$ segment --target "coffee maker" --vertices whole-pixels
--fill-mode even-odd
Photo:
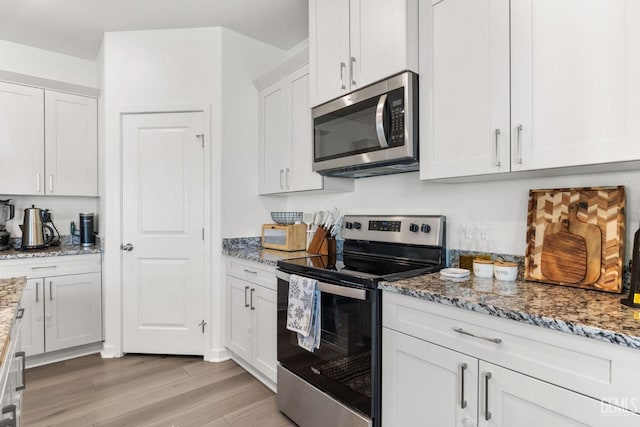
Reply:
[[[6,229],[6,221],[13,219],[15,214],[15,209],[14,205],[10,204],[10,199],[6,200],[0,200],[0,250],[6,250],[11,248],[10,233]]]

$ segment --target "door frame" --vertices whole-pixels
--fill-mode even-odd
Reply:
[[[219,131],[216,135],[212,135],[212,121],[217,123],[216,128],[220,128],[220,118],[212,116],[211,104],[197,104],[155,105],[126,105],[116,107],[112,113],[106,112],[101,152],[100,175],[103,179],[100,184],[101,210],[104,224],[100,227],[104,237],[103,254],[103,283],[104,343],[101,355],[105,358],[121,357],[123,353],[122,254],[120,247],[122,240],[122,185],[123,122],[125,115],[199,112],[203,113],[204,129],[204,175],[203,192],[205,237],[204,244],[204,315],[207,322],[203,352],[205,360],[216,361],[228,358],[228,354],[224,347],[221,323],[224,319],[224,307],[219,301],[224,297],[220,286],[214,286],[216,272],[222,272],[222,257],[220,253],[213,254],[213,242],[221,242],[222,237],[221,222],[221,148]],[[114,136],[117,125],[117,144]],[[114,144],[104,143],[110,139]]]

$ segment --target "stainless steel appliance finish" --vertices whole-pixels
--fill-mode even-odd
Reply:
[[[32,207],[24,210],[24,218],[23,223],[20,227],[22,231],[22,249],[39,249],[44,247],[53,240],[54,236],[51,228],[43,224],[43,217],[50,220],[43,210],[32,205]],[[45,227],[51,232],[46,237],[44,232]]]
[[[381,416],[381,291],[377,288],[380,281],[392,281],[440,270],[445,266],[445,216],[378,216],[346,215],[343,222],[344,249],[341,261],[326,256],[291,259],[279,262],[276,274],[278,280],[277,299],[277,352],[279,365],[278,380],[278,408],[302,427],[341,425],[332,417],[345,411],[355,420],[363,418],[373,426],[379,427]],[[313,352],[308,352],[297,345],[297,335],[286,328],[289,286],[291,274],[316,279],[320,293],[321,346]]]
[[[95,245],[94,213],[79,213],[80,233],[80,245],[86,247]]]
[[[312,112],[314,128],[314,155],[313,170],[323,175],[356,178],[378,175],[413,171],[418,169],[418,79],[415,73],[405,72],[314,108]]]
[[[314,386],[309,386],[305,381],[278,365],[277,370],[277,382],[278,386],[277,403],[279,409],[298,425],[306,427],[371,427],[372,423],[371,419],[357,413]]]
[[[6,222],[14,218],[15,213],[15,209],[14,205],[9,203],[10,199],[5,200],[0,200],[0,250],[6,250],[11,248],[10,239],[10,233],[6,229]]]

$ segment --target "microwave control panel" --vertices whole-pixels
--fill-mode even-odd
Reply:
[[[390,116],[391,129],[388,144],[390,146],[399,146],[404,145],[405,137],[405,111],[403,89],[401,88],[393,91],[389,94]]]

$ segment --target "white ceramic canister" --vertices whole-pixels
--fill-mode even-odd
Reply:
[[[494,268],[494,262],[491,260],[477,259],[473,259],[473,271],[475,276],[481,278],[492,278],[494,274],[493,270]]]
[[[517,277],[518,273],[518,264],[516,263],[505,262],[497,261],[494,265],[494,276],[497,280],[506,281],[515,281]]]

